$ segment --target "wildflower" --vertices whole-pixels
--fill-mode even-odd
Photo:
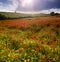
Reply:
[[[44,54],[44,58],[47,59],[49,58]]]
[[[50,46],[54,51],[56,47],[56,46],[52,44]]]
[[[41,46],[40,49],[41,52],[44,48],[44,46]]]
[[[40,40],[38,41],[42,44],[44,44],[44,40]]]
[[[37,48],[34,48],[35,51],[37,51]]]
[[[30,39],[35,39],[35,36],[31,36]]]
[[[11,53],[11,50],[7,50],[8,53]]]
[[[51,62],[51,60],[48,60],[48,62]]]
[[[42,62],[42,59],[40,58],[39,62]]]

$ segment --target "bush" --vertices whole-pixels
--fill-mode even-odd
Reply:
[[[55,13],[55,15],[59,15],[59,13]]]
[[[8,19],[7,18],[7,17],[1,14],[0,15],[0,20]]]
[[[51,12],[50,15],[53,16],[56,14],[53,12]]]

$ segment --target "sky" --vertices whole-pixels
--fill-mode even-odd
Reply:
[[[0,0],[0,11],[5,12],[16,12],[29,13],[40,13],[38,12],[45,13],[49,13],[53,11],[56,12],[60,13],[60,0]]]

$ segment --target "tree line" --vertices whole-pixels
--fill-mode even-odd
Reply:
[[[59,13],[51,12],[50,14],[51,16],[60,15]]]
[[[23,17],[14,18],[6,17],[5,15],[1,14],[0,15],[0,20],[12,19],[18,19]],[[51,16],[60,15],[59,13],[51,12],[50,14]]]

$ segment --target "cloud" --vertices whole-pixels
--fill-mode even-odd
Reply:
[[[8,3],[4,2],[6,3],[0,2],[0,11],[31,11],[33,8],[33,4],[31,4],[32,0],[31,1],[29,0],[30,1],[24,0],[7,0],[8,2]],[[23,1],[24,1],[24,2],[23,3]],[[11,3],[9,3],[9,2],[10,2]]]
[[[2,2],[0,2],[0,11],[4,11],[3,12],[5,11],[7,12],[11,11],[9,12],[13,11],[12,12],[16,10],[18,3],[16,0],[9,0],[9,2],[12,2],[10,4],[6,3],[5,4]]]
[[[56,0],[44,0],[42,1],[47,1],[54,2]]]
[[[58,0],[33,0],[33,6],[30,2],[30,8],[29,5],[27,2],[27,0],[26,1],[24,0],[7,0],[8,2],[9,3],[4,2],[6,3],[0,2],[0,11],[5,12],[16,12],[14,11],[21,12],[25,13],[24,12],[26,13],[27,11],[27,13],[31,11],[31,13],[37,13],[35,12],[39,13],[37,12],[44,13],[49,13],[53,11],[55,12],[59,12],[60,14],[60,8],[59,3],[60,1]],[[23,2],[24,1],[26,2]],[[29,2],[29,1],[28,0],[28,2]],[[27,5],[27,6],[26,7],[26,5]]]
[[[55,8],[51,8],[51,9],[39,11],[40,13],[44,13],[48,14],[52,12],[59,13],[60,13],[60,9]]]

